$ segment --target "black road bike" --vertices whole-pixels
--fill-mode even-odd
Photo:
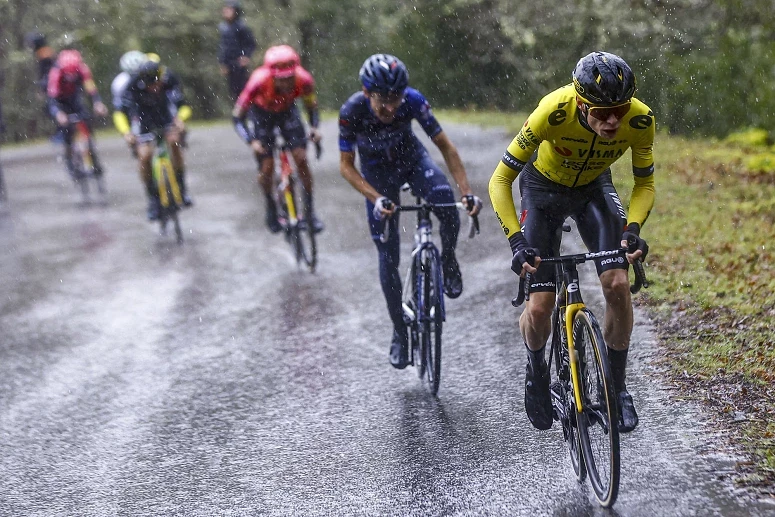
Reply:
[[[577,265],[598,258],[605,257],[615,260],[627,260],[625,248],[598,252],[542,258],[539,267],[555,266],[556,286],[556,300],[551,322],[552,328],[549,367],[554,363],[554,373],[550,388],[555,420],[560,421],[574,471],[579,481],[584,481],[588,474],[596,498],[603,507],[611,507],[617,499],[620,479],[620,446],[618,426],[618,408],[606,346],[600,326],[596,318],[583,302]],[[648,285],[642,263],[638,260],[633,264],[635,283],[629,288],[633,294]],[[517,307],[529,298],[530,274],[520,280],[520,292],[511,304]],[[570,226],[565,226],[564,231],[570,231]]]

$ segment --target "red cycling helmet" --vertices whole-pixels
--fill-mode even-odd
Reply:
[[[76,50],[62,50],[57,57],[57,66],[64,74],[73,74],[78,72],[83,62],[80,52]]]
[[[270,47],[266,52],[264,58],[264,66],[268,67],[273,77],[280,78],[285,78],[292,77],[295,73],[296,66],[300,66],[300,59],[298,54],[290,45],[281,45]]]

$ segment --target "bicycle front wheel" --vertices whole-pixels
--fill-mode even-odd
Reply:
[[[316,237],[312,221],[307,221],[306,227],[298,233],[298,244],[302,260],[307,266],[310,272],[315,272],[317,261],[317,254]]]
[[[426,376],[429,388],[433,396],[437,395],[440,383],[441,373],[441,353],[443,317],[442,302],[442,286],[438,256],[429,250],[423,263],[422,282],[423,304],[421,305],[423,312],[421,316],[422,340],[421,344]]]
[[[575,315],[573,327],[573,333],[579,360],[579,369],[583,410],[577,417],[581,444],[589,477],[598,502],[605,507],[611,507],[615,502],[618,495],[620,476],[620,448],[616,399],[606,347],[599,324],[593,314],[584,308]]]
[[[578,429],[576,404],[570,382],[569,360],[566,340],[564,339],[565,331],[560,315],[559,308],[555,307],[552,316],[552,350],[555,367],[556,379],[551,385],[552,402],[556,413],[562,426],[564,439],[566,443],[574,472],[581,483],[586,477],[586,468],[584,463]]]

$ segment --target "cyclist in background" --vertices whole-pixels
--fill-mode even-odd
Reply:
[[[394,328],[390,350],[390,363],[399,370],[408,364],[408,334],[403,318],[401,277],[398,270],[400,248],[397,216],[390,219],[391,230],[387,244],[381,242],[382,219],[393,214],[394,209],[391,205],[399,202],[400,187],[408,181],[415,193],[431,203],[455,203],[454,193],[446,177],[411,129],[412,119],[416,120],[439,149],[471,215],[476,215],[481,208],[481,201],[472,193],[464,167],[456,149],[433,115],[428,102],[420,92],[408,86],[408,73],[404,64],[393,55],[375,54],[367,59],[360,70],[359,77],[363,87],[361,91],[352,95],[341,108],[339,124],[340,170],[343,177],[366,198],[366,211],[372,238],[378,249],[380,281]],[[445,295],[456,299],[462,292],[462,277],[455,253],[460,224],[457,208],[433,209],[439,221],[442,244],[441,255]],[[360,156],[361,172],[355,168],[355,149]]]
[[[304,191],[304,206],[305,220],[311,221],[316,232],[323,231],[323,223],[316,217],[313,207],[313,182],[306,151],[307,136],[295,102],[300,96],[307,110],[311,128],[309,138],[316,143],[322,138],[318,130],[319,118],[313,76],[300,65],[300,60],[296,51],[288,45],[270,47],[265,53],[263,65],[253,72],[245,88],[240,95],[233,110],[233,117],[237,133],[251,146],[259,166],[259,182],[265,194],[267,206],[266,221],[268,228],[275,234],[282,229],[277,217],[277,209],[272,193],[274,178],[274,164],[275,128],[279,128],[281,135],[290,148]],[[249,113],[253,120],[254,132],[249,131],[245,123],[245,117]]]
[[[525,387],[525,408],[530,421],[538,429],[549,429],[553,421],[548,369],[545,359],[545,344],[551,332],[551,316],[555,295],[554,271],[550,268],[536,269],[541,256],[558,256],[560,248],[561,226],[568,216],[575,220],[584,243],[591,252],[628,247],[627,260],[599,259],[596,264],[606,302],[604,334],[620,410],[619,431],[630,432],[638,425],[638,416],[625,383],[625,372],[633,322],[633,314],[628,276],[629,262],[646,257],[648,246],[639,233],[650,212],[655,199],[653,147],[655,128],[654,116],[649,107],[635,97],[636,83],[632,70],[621,57],[605,52],[593,52],[579,60],[572,74],[573,82],[550,93],[542,99],[505,152],[490,181],[489,190],[494,210],[513,251],[512,269],[518,274],[532,273],[531,296],[519,320],[520,330],[527,348],[528,359]],[[627,214],[612,183],[610,166],[628,150],[632,150],[634,185]],[[521,213],[517,217],[511,186],[518,176],[521,196]],[[537,148],[537,156],[533,162],[531,157]]]
[[[85,122],[90,125],[90,115],[82,100],[82,91],[86,91],[91,97],[94,111],[98,116],[104,117],[109,113],[102,101],[93,79],[90,69],[83,61],[79,51],[72,49],[60,51],[55,64],[48,76],[47,90],[49,111],[56,123],[62,136],[65,149],[65,160],[68,171],[74,180],[78,180],[72,157],[72,127],[69,120],[70,115],[77,115]],[[92,136],[89,143],[94,167],[94,174],[98,177],[102,175],[103,169],[97,156]]]
[[[137,74],[143,64],[149,60],[148,56],[143,52],[136,50],[131,50],[122,55],[120,59],[119,64],[121,71],[114,79],[111,84],[112,103],[114,110],[114,123],[118,128],[122,116],[124,116],[122,110],[122,97],[130,82],[133,75]],[[130,147],[133,154],[136,158],[136,147],[132,144]]]
[[[222,16],[223,20],[219,25],[220,38],[218,56],[221,72],[227,79],[228,87],[234,103],[244,88],[250,75],[249,67],[251,57],[256,48],[256,41],[252,32],[242,18],[243,11],[240,2],[236,0],[225,0],[222,10]]]
[[[170,157],[180,187],[184,205],[191,206],[192,202],[186,187],[184,163],[181,142],[181,133],[185,131],[185,122],[191,115],[191,109],[185,102],[180,85],[176,82],[171,81],[170,76],[158,63],[149,59],[142,64],[136,74],[132,75],[122,96],[120,113],[114,116],[114,123],[130,146],[137,145],[140,178],[145,186],[148,197],[148,219],[152,221],[159,219],[160,205],[158,189],[152,179],[152,163],[155,141],[154,130],[162,130],[169,149]]]

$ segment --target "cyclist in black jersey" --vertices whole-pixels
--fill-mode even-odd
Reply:
[[[654,203],[653,155],[654,119],[651,109],[635,97],[635,76],[623,58],[606,52],[593,52],[580,60],[573,73],[573,83],[558,89],[544,97],[508,148],[490,181],[490,193],[494,209],[511,246],[513,255],[512,268],[518,274],[532,273],[531,296],[520,318],[520,328],[528,350],[525,399],[526,412],[536,429],[548,429],[552,424],[552,406],[549,389],[549,373],[544,356],[546,343],[551,331],[551,314],[554,304],[555,288],[552,268],[536,269],[541,257],[559,255],[562,224],[568,216],[575,220],[584,243],[592,252],[620,247],[628,248],[627,260],[599,259],[596,264],[606,302],[604,332],[620,410],[619,431],[628,432],[637,427],[638,417],[624,381],[633,317],[627,271],[630,263],[646,256],[649,248],[639,233]],[[632,150],[634,184],[628,214],[619,199],[611,179],[610,165],[628,150]],[[512,184],[518,177],[520,186],[521,211],[518,218],[513,202]]]

